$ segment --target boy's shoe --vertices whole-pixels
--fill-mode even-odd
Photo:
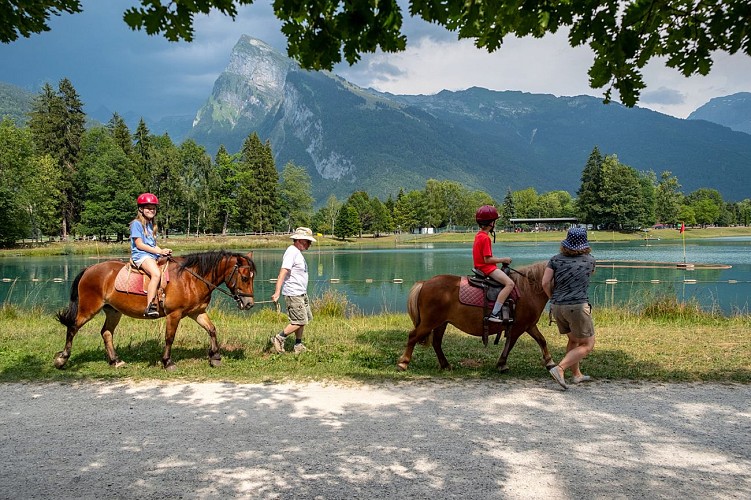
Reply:
[[[151,303],[147,308],[144,313],[144,316],[148,318],[158,318],[160,315],[156,304],[155,303]]]
[[[499,313],[494,313],[496,314],[490,314],[487,318],[488,321],[496,323],[502,323],[503,321],[499,315]]]
[[[564,390],[568,389],[565,379],[563,370],[557,365],[551,368],[550,368],[549,372],[554,379]]]
[[[303,343],[299,343],[294,345],[294,352],[295,354],[299,354],[307,351],[307,349]]]
[[[270,341],[273,349],[276,353],[284,353],[285,351],[284,345],[285,339],[278,334],[271,337]]]

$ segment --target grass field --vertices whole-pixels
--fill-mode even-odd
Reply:
[[[211,311],[223,356],[222,367],[210,368],[207,358],[208,341],[205,332],[189,318],[180,323],[172,353],[179,370],[169,373],[162,369],[160,360],[164,342],[164,320],[147,321],[124,318],[116,331],[115,344],[120,358],[128,364],[120,369],[111,368],[106,362],[99,330],[103,322],[102,314],[83,327],[75,339],[70,360],[63,371],[53,367],[53,355],[64,346],[65,329],[51,316],[7,306],[0,308],[0,381],[55,381],[145,379],[252,382],[307,381],[314,380],[340,383],[385,381],[394,382],[427,379],[547,379],[538,345],[527,335],[521,337],[509,358],[510,373],[501,375],[494,369],[503,344],[483,346],[481,340],[449,327],[443,347],[454,370],[440,371],[432,348],[417,347],[408,372],[399,372],[395,365],[404,348],[411,322],[406,314],[361,315],[348,313],[346,299],[330,297],[314,306],[315,319],[306,330],[307,353],[278,355],[268,352],[268,339],[286,324],[286,316],[269,307],[258,307],[251,313]],[[581,364],[585,372],[600,380],[643,380],[673,382],[709,381],[751,383],[751,317],[720,318],[685,305],[670,303],[647,307],[639,314],[617,309],[598,309],[595,314],[597,337],[595,351]],[[539,323],[555,360],[560,359],[565,351],[565,340],[544,316]],[[286,349],[293,348],[290,338]]]

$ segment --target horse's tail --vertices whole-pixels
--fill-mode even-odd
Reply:
[[[56,315],[57,320],[66,327],[74,327],[75,325],[78,307],[78,301],[79,297],[78,288],[79,283],[86,269],[83,269],[74,280],[71,288],[69,305],[64,309],[60,310]]]
[[[420,320],[420,314],[417,302],[418,302],[419,295],[423,285],[424,281],[417,281],[412,287],[409,292],[408,297],[407,305],[408,313],[415,327],[419,324]]]

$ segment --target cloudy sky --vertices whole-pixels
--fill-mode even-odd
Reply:
[[[173,43],[130,30],[122,19],[123,11],[138,2],[134,0],[83,0],[84,13],[52,18],[51,31],[0,46],[0,80],[37,92],[43,83],[50,82],[55,88],[61,78],[70,78],[90,113],[102,106],[124,115],[131,111],[154,120],[169,115],[194,114],[210,94],[215,80],[228,63],[232,48],[243,33],[258,38],[286,54],[286,40],[279,31],[280,25],[266,0],[242,9],[236,21],[219,14],[197,17],[195,38],[193,43]],[[567,96],[584,94],[602,97],[602,89],[589,89],[586,72],[593,60],[588,47],[571,48],[564,34],[550,35],[542,39],[506,39],[502,48],[493,54],[474,48],[470,41],[457,42],[455,35],[440,28],[409,17],[404,8],[408,49],[405,53],[368,55],[353,68],[345,64],[334,69],[336,73],[358,85],[398,94],[432,94],[444,89],[461,90],[475,86],[496,90],[511,90]],[[652,62],[644,71],[647,86],[638,105],[682,118],[712,98],[751,90],[751,57],[718,54],[710,76],[685,78],[659,62]]]

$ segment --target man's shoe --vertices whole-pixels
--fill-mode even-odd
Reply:
[[[284,353],[285,351],[284,345],[285,339],[278,334],[273,336],[270,340],[273,350],[277,353]]]
[[[500,317],[498,313],[494,313],[496,314],[490,314],[487,318],[488,321],[496,323],[502,323],[503,321]]]
[[[160,315],[156,304],[155,303],[151,303],[147,308],[144,313],[144,316],[148,318],[158,318]]]
[[[557,365],[551,368],[550,368],[549,372],[553,378],[564,390],[568,389],[565,379],[563,370]]]
[[[295,354],[299,354],[307,351],[307,350],[306,346],[302,343],[298,343],[294,345],[294,352]]]

